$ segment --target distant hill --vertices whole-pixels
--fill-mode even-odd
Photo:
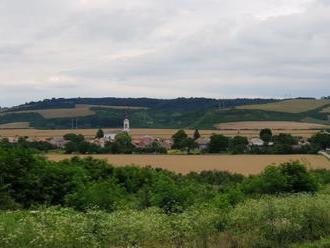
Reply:
[[[281,100],[269,99],[227,99],[193,98],[162,99],[142,98],[118,98],[108,97],[106,98],[94,98],[48,99],[36,102],[31,102],[14,107],[0,112],[0,124],[16,123],[19,122],[30,123],[31,127],[43,129],[58,129],[71,128],[73,123],[77,123],[79,128],[114,128],[121,127],[123,118],[128,115],[132,126],[136,128],[188,128],[213,129],[217,124],[226,122],[247,121],[299,121],[312,122],[322,124],[329,124],[328,118],[330,106],[330,99],[319,100],[307,98]]]

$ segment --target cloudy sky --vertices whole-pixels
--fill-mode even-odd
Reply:
[[[95,97],[102,96],[171,98],[181,96],[199,96],[219,98],[240,97],[285,97],[330,95],[330,0],[28,0],[0,0],[0,106],[10,106],[28,101],[54,97]]]

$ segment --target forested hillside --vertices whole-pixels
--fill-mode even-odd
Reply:
[[[219,123],[241,121],[296,121],[311,122],[323,124],[329,124],[328,114],[329,115],[330,100],[302,99],[294,99],[283,101],[271,99],[224,99],[220,100],[203,98],[152,99],[147,98],[74,98],[70,99],[50,99],[37,102],[32,102],[5,110],[0,113],[0,124],[23,122],[29,122],[31,127],[43,129],[63,129],[72,127],[73,119],[79,128],[117,128],[122,126],[122,121],[125,116],[129,117],[132,127],[137,128],[189,128],[212,129]]]

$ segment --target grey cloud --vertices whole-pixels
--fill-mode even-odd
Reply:
[[[138,1],[120,0],[109,1],[101,0],[33,0],[29,1],[3,0],[0,5],[0,86],[11,84],[11,87],[2,87],[0,94],[0,105],[10,105],[34,99],[49,97],[92,96],[140,96],[163,97],[191,96],[230,97],[244,96],[273,97],[281,97],[286,94],[320,96],[330,94],[329,74],[330,62],[330,6],[326,0],[252,0],[247,2],[242,0],[142,0]]]

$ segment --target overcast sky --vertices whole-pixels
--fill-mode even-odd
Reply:
[[[198,96],[219,98],[248,97],[285,97],[330,95],[330,0],[0,0],[0,106],[10,106],[28,101],[54,97],[97,97],[101,96],[170,98],[182,96]]]

